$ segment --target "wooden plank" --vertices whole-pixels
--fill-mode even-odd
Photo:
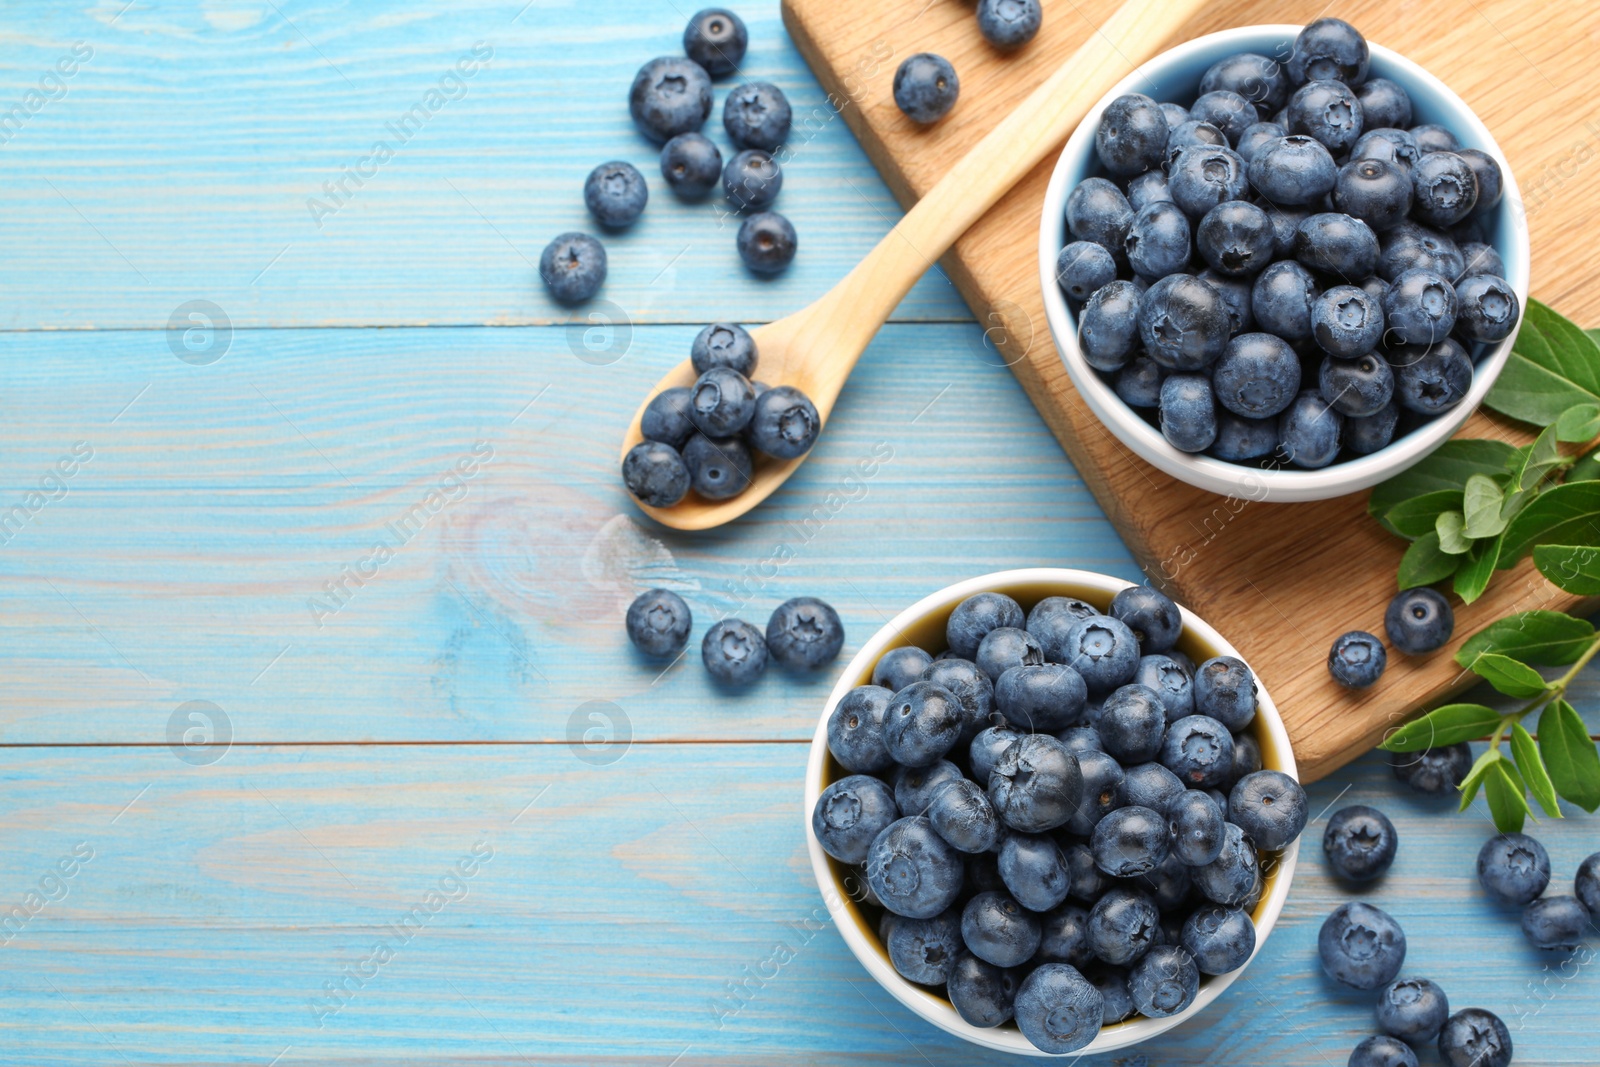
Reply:
[[[638,590],[662,583],[684,592],[697,616],[696,640],[724,612],[764,623],[776,603],[800,593],[824,596],[843,613],[850,652],[904,605],[954,580],[1019,565],[1073,565],[1137,578],[1137,569],[1008,373],[983,359],[979,330],[963,325],[890,326],[866,356],[815,456],[777,498],[743,522],[703,537],[657,529],[629,505],[615,470],[616,442],[640,394],[687,349],[694,327],[641,327],[621,360],[601,367],[573,357],[562,329],[241,330],[220,362],[199,368],[175,359],[158,333],[110,331],[14,335],[0,370],[0,519],[82,442],[94,452],[27,521],[0,528],[0,663],[9,689],[0,711],[5,742],[161,742],[176,705],[201,698],[223,707],[241,741],[564,739],[571,713],[592,698],[619,703],[639,738],[808,738],[834,672],[795,677],[776,670],[746,693],[715,692],[692,652],[669,670],[636,656],[623,635],[622,612]],[[441,483],[453,495],[387,563],[361,562]],[[482,441],[493,457],[458,486],[445,476]],[[346,566],[374,572],[361,585],[344,576]]]
[[[777,280],[758,280],[741,269],[734,245],[737,220],[722,218],[717,203],[678,203],[660,179],[655,148],[631,127],[625,96],[637,67],[654,55],[678,53],[687,13],[651,0],[624,0],[577,13],[542,0],[482,0],[435,9],[402,4],[343,5],[285,0],[261,5],[22,7],[8,13],[1,64],[6,112],[65,55],[74,70],[35,112],[0,128],[7,244],[21,253],[0,264],[0,329],[163,327],[180,304],[205,298],[221,306],[235,326],[523,324],[570,320],[537,283],[536,266],[543,244],[565,229],[594,229],[581,201],[582,180],[601,161],[624,158],[643,170],[654,194],[644,219],[628,233],[607,238],[612,270],[603,296],[639,323],[773,319],[809,302],[848,270],[900,214],[790,43],[771,4],[748,9],[752,45],[743,76],[779,84],[798,117],[779,208],[795,221],[802,243],[794,268]],[[970,318],[946,279],[934,275],[919,285],[898,312],[906,320]],[[444,82],[425,122],[403,142],[387,128]],[[729,82],[721,84],[707,133],[731,156],[719,112]],[[380,165],[371,156],[379,140],[395,153]],[[472,77],[451,73],[464,57]]]
[[[1370,747],[1386,726],[1461,686],[1466,679],[1444,655],[1417,659],[1394,654],[1384,684],[1358,697],[1337,688],[1323,665],[1333,638],[1350,629],[1379,630],[1403,546],[1364,516],[1365,494],[1314,504],[1289,505],[1211,496],[1164,476],[1120,446],[1096,420],[1070,385],[1049,336],[1039,297],[1035,254],[1038,220],[1053,159],[1042,165],[958,243],[943,265],[983,322],[993,322],[1019,378],[1149,577],[1210,618],[1237,620],[1233,639],[1279,695],[1303,774],[1316,778]],[[1575,161],[1594,155],[1594,132],[1572,125],[1600,89],[1600,78],[1581,58],[1585,33],[1600,32],[1600,6],[1573,8],[1565,32],[1556,33],[1518,0],[1495,0],[1463,9],[1442,1],[1395,6],[1375,1],[1272,3],[1229,0],[1173,31],[1174,41],[1230,26],[1338,15],[1435,72],[1473,106],[1495,134],[1524,185],[1533,240],[1533,292],[1581,322],[1600,322],[1600,249],[1586,235],[1590,202],[1569,187]],[[970,146],[1064,60],[1112,9],[1114,1],[1045,0],[1045,29],[1019,56],[1001,57],[978,37],[968,4],[937,0],[918,7],[838,5],[827,0],[785,0],[786,24],[824,86],[839,95],[854,87],[856,105],[843,113],[901,203],[911,204]],[[957,110],[931,130],[914,129],[892,104],[888,73],[900,57],[923,49],[947,55],[957,67],[965,90]],[[1534,606],[1593,608],[1558,592],[1524,564],[1457,618],[1464,634],[1502,615]],[[1515,432],[1480,415],[1469,421],[1464,434],[1505,436]],[[864,57],[886,52],[875,80],[857,75]]]
[[[9,863],[3,906],[17,904],[76,847],[93,853],[27,921],[14,920],[0,952],[0,985],[9,1008],[0,1024],[10,1061],[33,1064],[282,1064],[750,1063],[759,1065],[888,1063],[999,1064],[1010,1060],[968,1048],[915,1018],[870,981],[829,924],[804,856],[799,795],[805,745],[637,745],[609,766],[583,764],[565,746],[238,748],[213,766],[185,766],[163,749],[0,749],[1,840]],[[1524,947],[1514,915],[1486,905],[1474,885],[1473,858],[1489,824],[1479,815],[1456,816],[1405,794],[1372,758],[1311,790],[1314,815],[1332,803],[1375,802],[1396,820],[1402,845],[1394,870],[1365,896],[1395,913],[1410,937],[1407,973],[1439,979],[1455,1005],[1489,1007],[1513,1026],[1519,1063],[1592,1064],[1595,975]],[[1323,916],[1352,893],[1328,880],[1315,845],[1323,820],[1315,819],[1284,917],[1247,975],[1201,1018],[1133,1052],[1155,1063],[1337,1064],[1372,1027],[1370,995],[1337,991],[1317,975],[1314,941]],[[1563,883],[1595,843],[1586,823],[1576,820],[1539,827]],[[388,927],[441,887],[441,901],[404,941]],[[475,848],[489,856],[469,875],[446,878]],[[393,943],[392,959],[362,966],[382,939]],[[323,983],[343,983],[348,992],[330,1003]]]

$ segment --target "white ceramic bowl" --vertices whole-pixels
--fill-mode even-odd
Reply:
[[[825,854],[811,829],[812,812],[824,787],[846,774],[833,760],[827,745],[827,722],[836,704],[855,686],[868,683],[877,660],[889,649],[914,643],[934,652],[944,649],[947,617],[959,602],[980,591],[998,591],[1014,597],[1027,609],[1046,596],[1073,596],[1105,610],[1114,594],[1133,583],[1109,576],[1074,569],[1036,568],[1000,572],[969,579],[933,593],[909,607],[873,635],[850,662],[828,698],[811,745],[806,774],[803,819],[811,862],[822,896],[845,943],[873,978],[906,1007],[932,1024],[975,1045],[1016,1054],[1043,1056],[1011,1023],[987,1030],[966,1023],[941,994],[905,980],[895,971],[863,905],[855,871]],[[1106,1027],[1079,1055],[1122,1049],[1163,1033],[1202,1011],[1243,972],[1242,968],[1221,976],[1203,977],[1197,998],[1186,1010],[1172,1017],[1157,1019],[1138,1017]],[[1284,905],[1295,868],[1298,841],[1279,853],[1263,854],[1264,890],[1252,917],[1257,931],[1256,953],[1260,953]],[[1259,680],[1258,714],[1251,728],[1262,748],[1263,765],[1299,778],[1288,736],[1271,697]],[[1215,655],[1241,656],[1217,631],[1183,608],[1184,633],[1179,645],[1197,664]]]
[[[1263,25],[1228,30],[1187,41],[1142,65],[1104,96],[1069,139],[1053,172],[1044,203],[1039,252],[1041,285],[1049,325],[1069,377],[1091,410],[1120,442],[1156,467],[1185,482],[1215,493],[1283,503],[1326,499],[1368,488],[1410,467],[1449,439],[1485,397],[1509,356],[1515,332],[1476,359],[1472,388],[1460,404],[1375,453],[1318,470],[1258,469],[1175,449],[1152,424],[1123,402],[1104,379],[1085,362],[1077,338],[1077,320],[1055,280],[1056,257],[1066,242],[1065,200],[1080,181],[1098,172],[1093,138],[1105,106],[1130,91],[1185,103],[1194,100],[1201,75],[1216,61],[1242,51],[1286,59],[1301,26]],[[1392,79],[1411,95],[1415,122],[1442,123],[1466,146],[1481,149],[1497,161],[1504,177],[1504,194],[1489,227],[1493,245],[1504,260],[1507,280],[1525,309],[1529,282],[1529,236],[1519,188],[1506,159],[1486,127],[1456,94],[1421,66],[1380,45],[1371,44],[1370,76]]]

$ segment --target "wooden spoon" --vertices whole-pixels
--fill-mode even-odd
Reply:
[[[809,307],[751,331],[759,352],[758,377],[771,385],[792,385],[808,395],[825,423],[846,380],[863,351],[913,284],[1006,192],[1067,138],[1095,102],[1142,62],[1154,56],[1169,35],[1201,9],[1205,0],[1128,0],[1061,67],[947,173],[846,277]],[[673,508],[638,507],[665,526],[688,531],[712,528],[744,515],[774,492],[807,457],[784,461],[758,456],[751,485],[735,498],[712,502],[692,493]],[[692,385],[697,375],[687,359],[660,380],[636,412],[623,442],[622,456],[641,441],[640,421],[649,400],[667,388]]]

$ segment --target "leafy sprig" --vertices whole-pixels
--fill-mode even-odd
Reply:
[[[1595,441],[1600,429],[1600,331],[1585,332],[1542,303],[1530,301],[1507,364],[1484,402],[1493,410],[1541,428],[1533,443],[1519,448],[1499,440],[1454,439],[1405,472],[1374,488],[1368,510],[1389,531],[1411,542],[1400,563],[1396,584],[1403,589],[1451,580],[1456,594],[1469,604],[1482,595],[1497,571],[1510,568],[1531,554],[1539,571],[1564,591],[1586,596],[1600,594],[1600,451]]]
[[[1521,612],[1493,623],[1464,642],[1455,657],[1459,664],[1487,681],[1496,691],[1525,703],[1508,713],[1475,703],[1448,704],[1396,730],[1380,746],[1389,752],[1404,753],[1490,736],[1488,748],[1477,758],[1460,787],[1462,811],[1482,792],[1499,831],[1518,832],[1532,813],[1529,797],[1551,818],[1562,818],[1558,798],[1563,798],[1591,813],[1600,808],[1600,752],[1580,716],[1564,696],[1574,679],[1600,652],[1600,635],[1589,622],[1556,611]],[[1560,676],[1547,680],[1535,667],[1568,667]],[[1537,711],[1537,736],[1522,724]]]

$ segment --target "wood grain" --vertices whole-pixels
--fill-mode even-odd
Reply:
[[[1470,681],[1444,654],[1417,659],[1394,654],[1382,685],[1363,695],[1345,693],[1329,679],[1323,661],[1334,637],[1350,629],[1380,630],[1403,545],[1365,517],[1365,494],[1312,504],[1287,505],[1216,496],[1185,486],[1133,456],[1101,427],[1071,386],[1048,334],[1039,297],[1034,248],[1051,158],[965,235],[943,265],[983,323],[991,325],[1022,383],[1148,575],[1215,623],[1239,634],[1235,642],[1277,694],[1304,774],[1314,780],[1370,747],[1388,726]],[[1453,86],[1494,132],[1524,187],[1533,239],[1533,293],[1582,323],[1600,321],[1600,247],[1585,234],[1593,202],[1570,176],[1600,148],[1600,135],[1574,123],[1600,92],[1600,78],[1580,58],[1600,29],[1600,6],[1571,8],[1572,23],[1558,34],[1517,0],[1459,6],[1451,3],[1264,3],[1218,2],[1173,32],[1173,42],[1236,24],[1306,21],[1323,13],[1345,17],[1378,41],[1410,56]],[[970,7],[955,0],[934,0],[914,11],[900,6],[842,7],[825,0],[784,0],[785,20],[802,52],[829,91],[845,97],[865,56],[889,68],[913,51],[939,51],[956,65],[965,90],[956,111],[932,129],[914,129],[879,82],[859,89],[843,114],[902,203],[914,203],[966,149],[1000,121],[1116,7],[1112,2],[1045,1],[1045,29],[1020,55],[1004,58],[984,43],[972,24]],[[1554,590],[1526,564],[1500,577],[1489,594],[1456,614],[1462,636],[1514,609],[1594,607]],[[1462,430],[1465,435],[1515,436],[1516,431],[1479,414]]]

